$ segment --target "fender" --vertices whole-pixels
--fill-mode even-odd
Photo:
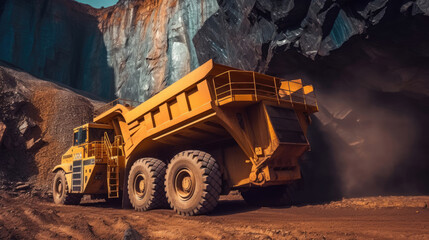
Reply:
[[[54,173],[58,171],[59,170],[63,170],[67,175],[67,173],[71,173],[72,171],[71,165],[72,166],[70,163],[65,163],[63,164],[62,164],[55,166],[53,170],[52,169],[52,173]]]

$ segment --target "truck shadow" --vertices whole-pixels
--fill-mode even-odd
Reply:
[[[246,212],[254,211],[260,208],[260,207],[248,205],[244,200],[221,200],[216,207],[212,212],[207,215],[210,216],[220,216],[229,215]]]
[[[286,209],[294,207],[302,207],[314,205],[326,204],[331,202],[331,200],[306,201],[290,205],[276,206],[253,206],[248,204],[243,200],[220,200],[216,208],[210,213],[206,215],[211,216],[223,216],[236,214],[255,211],[262,208],[273,209]]]
[[[308,201],[297,203],[292,205],[276,206],[253,206],[248,204],[243,200],[220,200],[215,209],[210,213],[206,216],[224,216],[255,211],[262,208],[273,209],[286,209],[294,207],[302,207],[314,205],[326,204],[331,202],[330,200],[322,201]],[[85,201],[79,204],[85,207],[94,207],[106,209],[125,209],[118,203],[114,203],[106,202],[103,200],[91,200],[89,201]],[[169,210],[173,211],[174,210],[167,208],[162,209],[163,210]],[[133,211],[133,209],[129,209],[127,210]]]
[[[249,205],[243,200],[220,200],[216,208],[212,212],[207,215],[210,216],[217,216],[230,215],[240,213],[253,211],[259,209],[260,207],[253,206]],[[87,207],[107,208],[116,209],[123,209],[121,203],[114,203],[106,202],[103,200],[85,200],[80,203],[80,206]],[[164,208],[164,210],[168,210],[170,208]],[[132,211],[134,209],[128,209]]]
[[[90,201],[85,201],[80,203],[80,206],[90,207],[105,208],[122,209],[123,209],[121,203],[106,202],[103,200],[88,200]]]

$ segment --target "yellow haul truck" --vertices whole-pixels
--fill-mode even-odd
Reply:
[[[90,123],[74,129],[73,145],[62,157],[61,165],[56,166],[52,171],[56,173],[53,185],[53,196],[56,203],[63,204],[78,204],[82,195],[103,196],[109,199],[121,198],[123,203],[130,203],[136,210],[140,211],[169,206],[182,215],[194,215],[207,213],[216,206],[220,194],[227,194],[232,189],[238,189],[247,202],[256,204],[269,198],[281,201],[283,195],[278,186],[284,186],[301,178],[298,160],[309,148],[306,134],[310,119],[309,115],[316,112],[318,108],[312,86],[303,86],[301,80],[286,81],[279,78],[250,71],[245,71],[217,64],[210,60],[181,79],[141,104],[134,107],[132,102],[124,100],[117,100],[105,106],[102,112]]]

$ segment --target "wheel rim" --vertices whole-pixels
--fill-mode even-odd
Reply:
[[[175,180],[175,184],[174,184],[177,195],[183,200],[188,200],[193,196],[195,189],[195,178],[193,174],[189,169],[185,168],[179,171],[176,175]]]
[[[63,187],[64,189],[61,179],[58,179],[56,182],[55,186],[55,190],[56,196],[57,198],[61,198],[63,194]]]
[[[141,173],[138,173],[134,179],[134,192],[136,197],[140,199],[142,199],[144,196],[146,192],[146,187],[144,175]]]

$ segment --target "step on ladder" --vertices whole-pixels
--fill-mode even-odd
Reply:
[[[109,160],[107,167],[108,192],[108,198],[119,198],[119,172],[118,157],[116,156],[112,156]]]
[[[114,148],[112,145],[106,132],[105,131],[104,138],[104,142],[105,150],[107,154],[107,182],[108,194],[108,198],[119,198],[119,164],[118,153],[114,154],[113,153],[112,149]],[[115,147],[117,148],[116,145],[115,143]]]

